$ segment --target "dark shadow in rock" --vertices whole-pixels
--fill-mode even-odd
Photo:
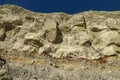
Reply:
[[[34,17],[26,16],[25,19],[30,21],[34,21],[36,19]]]
[[[91,45],[91,40],[90,42],[89,40],[85,42],[81,45],[88,47],[92,46]]]
[[[6,37],[6,34],[4,34],[0,36],[0,41],[4,41]]]
[[[5,40],[7,31],[9,31],[13,29],[15,27],[11,24],[13,23],[5,22],[3,23],[2,23],[0,27],[1,27],[0,32],[0,41],[4,41]]]
[[[2,66],[6,64],[6,60],[0,57],[0,66]]]
[[[5,31],[9,31],[13,29],[14,27],[12,24],[8,22],[4,22],[2,26],[5,30]]]
[[[99,29],[95,27],[94,27],[90,30],[94,32],[99,32],[103,30],[104,29]]]
[[[54,41],[53,42],[54,44],[58,44],[62,43],[63,39],[63,35],[61,31],[58,26],[59,26],[59,23],[57,21],[56,32],[56,37]]]

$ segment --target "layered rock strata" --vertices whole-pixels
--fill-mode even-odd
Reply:
[[[84,80],[120,80],[120,75],[119,77],[120,72],[117,72],[118,68],[116,69],[115,69],[114,73],[116,73],[117,77],[113,76],[113,77],[108,78],[102,74],[107,74],[107,76],[114,75],[111,73],[107,73],[107,72],[103,73],[101,70],[101,66],[105,66],[102,69],[109,65],[110,67],[112,63],[115,63],[115,68],[119,66],[120,66],[118,63],[120,58],[120,12],[118,11],[113,12],[97,11],[89,11],[71,15],[64,13],[40,13],[32,12],[30,11],[14,5],[10,5],[8,4],[0,7],[0,49],[2,58],[6,59],[7,63],[10,67],[10,69],[9,74],[16,75],[15,80],[70,80],[79,80],[80,78]],[[89,73],[97,73],[95,76],[85,73],[86,70]],[[94,67],[99,66],[99,69],[97,68],[94,70],[90,67],[94,65]],[[110,69],[112,72],[112,68],[108,68],[108,72],[109,72]],[[84,72],[84,76],[83,77],[81,73],[79,72]],[[65,76],[73,76],[69,78],[69,79]],[[14,70],[19,72],[21,73],[15,72],[14,74]],[[63,72],[66,74],[62,75],[62,73]],[[71,75],[69,72],[72,71]],[[82,77],[77,77],[80,75]],[[56,71],[56,70],[60,70],[61,71]],[[98,73],[95,71],[98,70]],[[107,70],[107,69],[103,70],[103,71]],[[43,72],[44,76],[42,74]],[[37,67],[39,66],[40,68]],[[35,72],[32,71],[37,71]],[[31,77],[29,76],[32,75]]]

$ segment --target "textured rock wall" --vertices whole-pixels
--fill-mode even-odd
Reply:
[[[17,68],[14,66],[10,64],[14,64],[16,63],[11,61],[13,61],[20,62],[26,64],[35,64],[40,62],[39,59],[41,60],[44,56],[54,59],[53,62],[57,59],[61,62],[67,59],[68,61],[71,60],[73,61],[82,59],[91,61],[92,60],[103,60],[102,62],[106,62],[102,59],[109,56],[110,58],[115,56],[116,57],[111,59],[115,61],[117,57],[118,59],[120,55],[120,12],[118,11],[114,12],[94,11],[89,11],[71,15],[63,13],[48,13],[50,14],[42,13],[38,13],[32,12],[17,6],[11,5],[5,5],[0,7],[0,45],[2,56],[7,60],[9,64],[15,68]],[[76,79],[72,79],[72,76],[70,80],[78,80],[78,78],[73,75]],[[54,66],[55,67],[60,67],[55,65],[50,63],[50,65]],[[91,79],[86,77],[86,79],[93,80],[92,76]],[[64,80],[62,79],[53,79],[55,80]],[[102,79],[93,79],[96,80],[104,80]],[[20,64],[16,64],[16,66],[20,66]],[[17,80],[21,80],[24,78],[20,78]],[[51,62],[49,59],[47,63]],[[27,78],[23,79],[27,80]],[[108,80],[112,80],[111,78]],[[29,70],[31,69],[30,67]],[[11,71],[12,73],[12,68]],[[30,79],[29,77],[28,80]],[[40,79],[35,79],[38,80]]]
[[[8,50],[29,51],[30,53],[34,52],[40,54],[46,54],[56,58],[64,58],[68,57],[73,58],[78,58],[95,59],[99,59],[100,57],[114,55],[119,55],[120,49],[119,50],[120,40],[120,30],[120,16],[119,18],[120,12],[104,12],[90,11],[77,14],[73,15],[69,15],[64,13],[52,13],[48,14],[36,13],[31,12],[21,8],[9,5],[4,5],[6,6],[1,7],[0,11],[1,15],[0,30],[0,36],[1,44],[5,44],[0,47],[5,48]]]

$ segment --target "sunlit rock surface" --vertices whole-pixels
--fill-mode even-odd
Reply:
[[[14,5],[6,4],[8,5],[4,5],[0,6],[0,42],[1,60],[2,58],[6,60],[5,66],[1,66],[5,69],[0,69],[0,77],[5,75],[6,73],[8,77],[5,77],[6,80],[120,80],[120,12],[118,11],[109,12],[101,11],[89,11],[71,15],[64,13],[40,13],[32,12],[30,11]],[[2,77],[1,80],[3,80]],[[10,70],[5,70],[8,69]]]

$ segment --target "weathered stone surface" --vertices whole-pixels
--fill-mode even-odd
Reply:
[[[9,73],[8,75],[9,68],[8,68],[3,67],[6,65],[6,60],[2,58],[1,57],[1,53],[0,56],[0,80],[13,80],[13,79],[10,75]]]
[[[9,12],[12,12],[8,15],[11,15],[10,17],[6,18],[7,14],[6,13],[2,14],[2,16],[1,20],[2,20],[0,32],[0,36],[2,43],[3,43],[7,42],[6,46],[7,46],[7,44],[10,49],[16,49],[21,51],[28,48],[25,48],[25,46],[27,46],[36,47],[40,55],[42,51],[42,54],[47,53],[49,54],[47,55],[53,56],[57,58],[60,58],[60,55],[69,55],[69,53],[74,54],[76,53],[74,52],[79,52],[76,54],[83,55],[84,55],[84,58],[88,59],[93,59],[100,58],[100,55],[102,55],[117,54],[112,52],[107,54],[106,49],[110,49],[109,48],[112,50],[109,45],[113,44],[119,47],[120,42],[119,25],[119,17],[114,17],[120,14],[118,13],[120,12],[110,12],[112,13],[104,12],[100,12],[94,11],[84,12],[79,14],[73,15],[69,15],[62,13],[57,13],[45,14],[39,13],[41,14],[33,13],[31,12],[20,8],[20,12],[21,10],[23,13],[26,12],[24,15],[20,16],[22,13],[14,13],[14,10],[13,11],[14,6],[7,5],[6,8]],[[58,48],[58,49],[52,52],[51,51],[49,52],[48,50],[53,48],[51,46],[47,47],[45,47],[49,44],[59,47]],[[76,58],[83,58],[82,56],[80,57],[81,56],[73,57]],[[13,14],[16,16],[12,19],[11,20],[11,16],[13,16]],[[85,49],[82,52],[77,50],[82,50],[81,49]],[[4,7],[0,10],[4,11]],[[98,55],[99,57],[95,57],[94,55]],[[80,49],[79,49],[79,47],[82,48]],[[12,10],[12,11],[10,10],[11,8]],[[12,45],[8,45],[8,44],[10,44]],[[7,7],[9,6],[10,8]],[[32,17],[30,16],[33,15]],[[111,17],[109,16],[112,15]],[[28,50],[29,52],[29,47]],[[63,17],[63,21],[62,19]],[[11,34],[11,38],[10,36]],[[70,46],[70,50],[69,48]]]
[[[0,77],[6,74],[8,72],[4,69],[0,70]]]
[[[40,39],[42,35],[42,33],[28,33],[25,35],[24,44],[29,45],[30,45],[38,47],[42,47],[43,45],[43,44],[40,40]]]
[[[11,5],[0,6],[0,50],[2,54],[3,57],[7,60],[8,64],[10,67],[10,72],[6,74],[13,74],[15,80],[71,80],[76,80],[80,79],[91,80],[116,80],[120,78],[120,73],[118,68],[116,67],[120,66],[119,62],[120,50],[120,12],[118,11],[114,12],[96,11],[88,11],[72,15],[67,14],[63,13],[51,13],[47,14],[39,13],[32,12],[17,6]],[[7,78],[7,75],[6,75],[2,78],[4,79],[0,78],[2,80]],[[114,67],[116,71],[115,70],[114,72],[112,68],[114,64],[115,65]],[[116,75],[115,77],[111,71],[112,71],[117,74]],[[92,72],[96,72],[95,73],[96,76],[90,76],[94,74],[94,73]],[[40,69],[44,66],[47,68]],[[110,77],[112,75],[114,78]],[[83,62],[79,61],[83,60]],[[82,71],[82,75],[81,73],[80,71]],[[103,73],[104,75],[100,74]],[[3,63],[0,64],[3,65]],[[92,66],[95,65],[94,67]],[[72,74],[67,74],[70,73]]]

